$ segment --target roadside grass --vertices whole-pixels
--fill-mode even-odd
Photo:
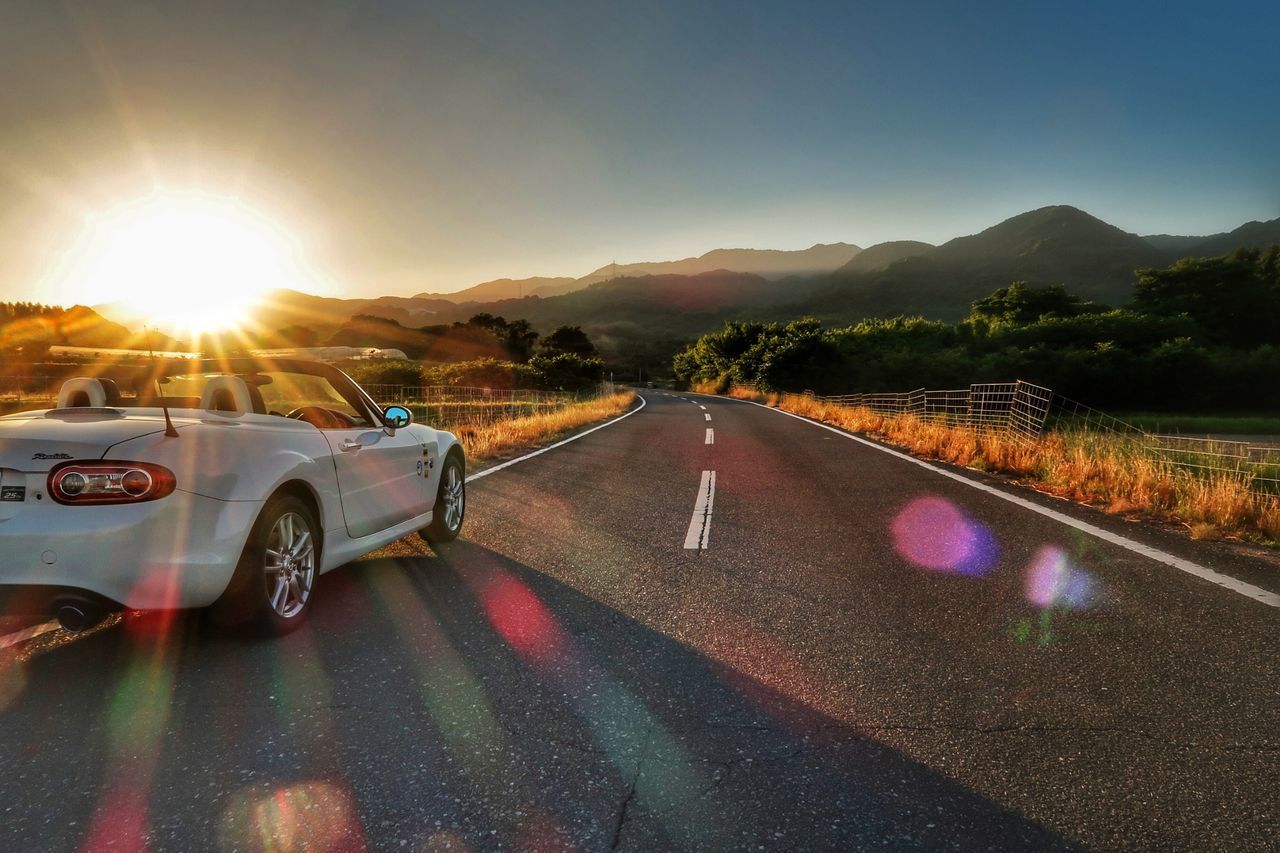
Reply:
[[[1039,490],[1104,509],[1108,513],[1181,523],[1195,539],[1237,538],[1272,547],[1280,546],[1280,498],[1251,489],[1246,479],[1227,475],[1203,476],[1147,454],[1139,441],[1128,437],[1075,430],[1049,433],[1036,442],[1018,441],[1007,435],[948,424],[911,415],[887,416],[868,410],[820,402],[801,395],[763,393],[733,388],[728,396],[751,400],[883,440],[922,457],[1011,476]]]
[[[456,432],[471,462],[489,461],[512,455],[517,451],[536,447],[553,441],[581,427],[622,414],[633,404],[636,395],[629,390],[608,396],[572,404],[555,411],[501,420],[483,426],[460,426]]]

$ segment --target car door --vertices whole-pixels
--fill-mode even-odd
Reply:
[[[323,430],[334,456],[342,508],[348,533],[353,538],[365,537],[428,512],[434,502],[428,489],[432,451],[411,429],[390,430],[365,428]]]

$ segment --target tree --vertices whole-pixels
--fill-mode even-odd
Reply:
[[[602,379],[603,363],[599,358],[587,358],[575,353],[562,352],[554,354],[541,353],[533,357],[529,364],[540,374],[544,387],[554,390],[579,391],[590,387]]]
[[[512,359],[523,362],[528,361],[538,340],[538,334],[526,320],[507,321],[502,317],[483,312],[473,316],[464,324],[454,324],[460,326],[471,326],[484,329],[490,332],[507,351]]]
[[[1168,316],[1185,315],[1201,326],[1213,342],[1240,348],[1280,343],[1280,325],[1275,321],[1280,315],[1280,243],[1264,251],[1242,249],[1231,255],[1213,258],[1186,258],[1166,269],[1139,269],[1134,306],[1147,313]]]
[[[1024,324],[1034,322],[1046,316],[1070,317],[1099,310],[1099,306],[1070,294],[1060,285],[1043,288],[1030,287],[1024,282],[1019,281],[971,303],[971,319],[980,319],[1009,324]]]
[[[766,328],[762,323],[726,322],[724,330],[704,335],[675,357],[673,367],[677,378],[685,382],[712,380],[731,373],[740,358],[759,340]]]
[[[584,331],[578,326],[571,326],[565,325],[557,328],[543,338],[540,344],[540,349],[544,355],[551,356],[562,354],[570,354],[585,359],[599,358],[596,347]]]

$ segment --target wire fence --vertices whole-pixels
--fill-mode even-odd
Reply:
[[[497,421],[550,413],[590,398],[613,394],[613,383],[604,382],[582,394],[525,389],[501,389],[439,385],[423,386],[372,384],[362,386],[380,405],[398,404],[410,409],[418,421],[445,428],[484,426]]]
[[[965,389],[935,390],[920,389],[895,393],[868,393],[822,396],[806,390],[805,395],[820,402],[867,408],[879,414],[892,415],[910,415],[944,421],[948,424],[1007,432],[1022,440],[1033,441],[1041,435],[1053,400],[1053,392],[1049,389],[1020,381],[1015,382],[974,384]]]
[[[806,390],[803,395],[820,402],[868,409],[882,415],[911,415],[948,424],[1005,433],[1020,441],[1034,443],[1048,432],[1077,432],[1106,434],[1131,441],[1145,455],[1204,476],[1226,476],[1245,480],[1253,489],[1280,495],[1280,442],[1237,440],[1206,436],[1155,433],[1032,383],[1018,382],[974,384],[964,389],[864,393],[822,396]]]
[[[56,401],[57,393],[61,380],[46,376],[0,376],[0,414],[11,411],[19,411],[37,404],[51,403]]]
[[[417,421],[445,428],[467,426],[483,426],[497,421],[551,412],[599,395],[611,395],[615,389],[613,383],[604,382],[581,394],[523,389],[503,389],[451,386],[416,386],[393,384],[370,384],[361,386],[381,405],[402,404],[413,412]],[[56,402],[62,379],[43,376],[0,376],[0,414],[50,406]]]

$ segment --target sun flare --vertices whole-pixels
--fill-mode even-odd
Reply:
[[[250,320],[252,310],[269,290],[286,288],[316,291],[316,276],[304,265],[298,240],[277,222],[232,198],[199,193],[159,193],[93,215],[76,241],[61,260],[50,290],[69,303],[93,304],[114,303],[131,316],[172,333],[192,335],[241,327]]]

